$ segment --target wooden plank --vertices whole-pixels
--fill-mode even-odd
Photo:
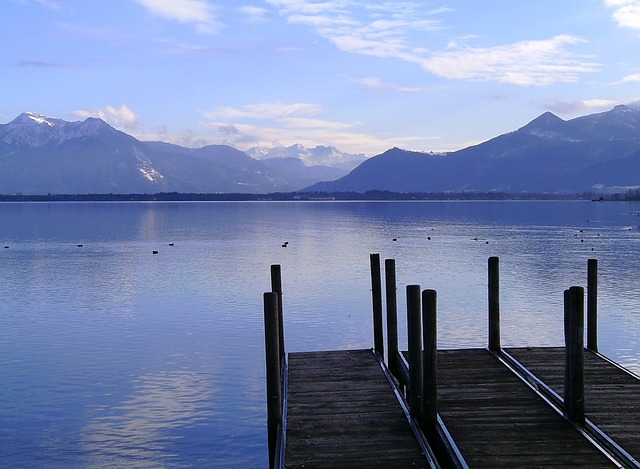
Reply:
[[[440,415],[469,466],[474,468],[523,467],[547,467],[573,465],[581,467],[615,467],[611,461],[585,439],[567,422],[484,348],[468,350],[438,350],[438,402]]]
[[[607,434],[637,460],[640,460],[640,379],[622,370],[595,353],[585,349],[585,409],[587,418]],[[519,361],[548,386],[563,397],[564,389],[562,377],[565,351],[563,347],[545,347],[543,348],[509,348],[504,350]]]
[[[428,467],[428,462],[423,454],[397,401],[376,359],[371,350],[289,353],[287,424],[285,463],[287,468],[414,468]]]

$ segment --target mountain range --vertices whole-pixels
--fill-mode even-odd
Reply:
[[[122,194],[172,192],[195,193],[264,193],[302,191],[313,192],[365,192],[371,190],[384,190],[394,192],[466,192],[544,193],[557,194],[592,192],[611,192],[640,187],[640,105],[618,106],[609,111],[566,120],[547,112],[515,131],[504,134],[477,145],[448,153],[422,153],[393,148],[379,155],[366,159],[363,154],[347,154],[329,146],[307,148],[301,145],[273,148],[254,147],[245,153],[227,145],[211,145],[200,148],[189,148],[162,142],[144,142],[113,128],[100,119],[91,118],[76,123],[25,112],[7,124],[0,124],[0,194]]]
[[[269,157],[269,150],[264,150],[260,161],[232,147],[224,145],[211,145],[194,149],[162,142],[144,142],[113,128],[99,118],[89,118],[80,122],[70,122],[26,111],[8,124],[0,124],[0,194],[11,194],[153,193],[162,192],[209,193],[265,193],[297,190],[319,181],[337,179],[356,166],[359,155],[349,155],[329,147],[310,149],[299,146],[294,151],[303,152],[308,162],[316,153],[325,164],[335,162],[335,167],[320,164],[308,165],[292,151],[282,157]],[[327,150],[335,158],[334,162],[327,154]],[[282,156],[282,149],[275,150]],[[348,161],[355,161],[349,168]]]
[[[504,134],[477,145],[446,154],[434,154],[414,152],[394,148],[367,160],[347,175],[335,181],[315,184],[305,190],[325,192],[384,190],[395,192],[466,192],[545,193],[560,194],[564,193],[605,192],[623,191],[640,187],[640,106],[636,104],[630,106],[620,105],[609,111],[585,116],[565,121],[548,111],[518,130]]]
[[[277,147],[273,148],[261,147],[253,147],[246,151],[247,154],[257,160],[266,160],[295,158],[300,160],[306,166],[325,166],[344,169],[350,171],[366,160],[366,154],[351,154],[345,153],[332,146],[317,146],[314,148],[309,148],[299,144],[297,144],[287,147]]]

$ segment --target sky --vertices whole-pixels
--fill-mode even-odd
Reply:
[[[565,120],[640,100],[640,0],[420,1],[298,0],[108,0],[0,0],[0,90],[0,123],[7,123],[25,111],[73,121],[95,116],[142,140],[159,140],[192,147],[224,143],[244,151],[253,146],[332,145],[345,152],[375,155],[393,147],[419,151],[454,151],[518,129],[548,110]]]

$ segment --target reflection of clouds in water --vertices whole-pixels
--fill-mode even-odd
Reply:
[[[132,396],[120,405],[112,409],[113,415],[95,417],[83,430],[85,451],[91,455],[90,467],[125,467],[156,468],[169,466],[176,467],[176,455],[172,450],[172,442],[180,437],[176,434],[171,435],[171,429],[194,427],[211,415],[211,402],[213,385],[209,379],[200,374],[186,371],[174,371],[143,375],[135,383]]]

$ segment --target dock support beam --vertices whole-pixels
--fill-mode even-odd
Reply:
[[[564,314],[565,342],[566,346],[565,354],[564,401],[564,410],[570,419],[582,427],[585,423],[584,360],[584,291],[582,287],[574,286],[564,292]]]
[[[393,376],[398,377],[398,355],[399,351],[398,340],[397,315],[397,291],[396,280],[395,259],[385,259],[385,277],[386,295],[387,317],[387,353],[388,355],[387,364],[390,371]]]
[[[380,258],[380,254],[376,253],[370,255],[371,275],[372,291],[373,313],[374,343],[374,350],[382,357],[384,357],[384,339],[383,335],[382,298],[381,273]]]
[[[500,335],[500,308],[499,285],[499,257],[490,257],[488,260],[488,314],[489,318],[488,331],[488,347],[490,351],[499,352],[501,348]]]
[[[598,333],[597,329],[598,323],[597,316],[598,278],[597,280],[598,264],[597,259],[588,259],[587,288],[587,348],[595,352],[598,352]]]
[[[437,311],[436,306],[437,298],[437,294],[435,290],[423,290],[422,295],[423,342],[424,351],[423,360],[423,417],[421,425],[428,438],[434,438],[436,434],[437,420]]]
[[[279,311],[278,292],[268,292],[264,294],[264,313],[265,335],[266,365],[267,391],[267,423],[270,469],[274,468],[278,445],[278,440],[279,428],[282,422],[283,409],[281,387],[281,373]]]
[[[276,264],[271,265],[271,280],[272,292],[277,293],[278,297],[278,313],[279,335],[279,344],[280,362],[284,358],[285,352],[284,332],[283,315],[282,288],[281,266]]]
[[[411,415],[419,422],[422,420],[422,402],[423,368],[422,337],[421,310],[421,294],[419,285],[409,285],[406,287],[407,309],[407,322],[409,366],[409,403]]]

